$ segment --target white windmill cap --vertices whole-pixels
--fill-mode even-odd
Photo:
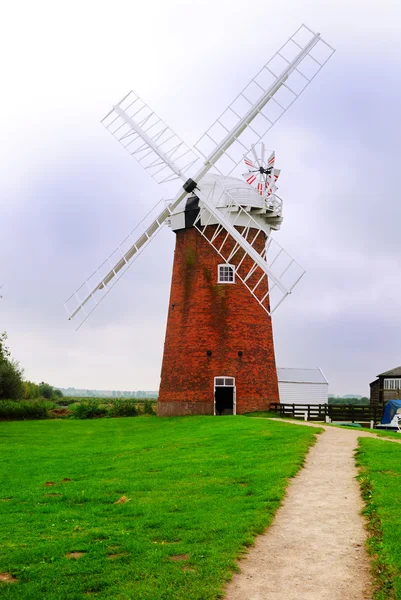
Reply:
[[[239,211],[233,205],[233,201],[246,210],[236,218],[236,226],[250,225],[248,214],[252,215],[254,225],[269,234],[271,229],[278,229],[282,221],[281,212],[281,204],[276,204],[272,197],[267,200],[264,196],[260,196],[257,190],[241,179],[209,173],[202,178],[199,187],[208,200],[222,213],[228,216]],[[193,195],[184,199],[175,209],[168,222],[173,231],[193,226],[194,222],[199,211],[199,205],[196,196],[196,190],[194,190]],[[210,225],[219,223],[214,217],[206,219]],[[201,217],[201,225],[205,225],[204,216]]]
[[[263,197],[259,195],[256,189],[243,180],[233,177],[224,177],[221,175],[208,173],[202,180],[199,186],[205,194],[207,194],[209,199],[216,207],[221,208],[227,207],[232,203],[229,194],[233,196],[238,204],[244,207],[259,209],[265,208],[265,202]],[[228,194],[224,193],[224,190],[227,190]]]

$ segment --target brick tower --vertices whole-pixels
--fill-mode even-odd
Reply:
[[[267,410],[270,403],[279,401],[278,387],[271,318],[236,275],[237,265],[251,268],[252,260],[239,250],[228,265],[194,225],[199,214],[199,206],[197,196],[192,196],[172,214],[170,225],[176,235],[176,241],[158,407],[159,416],[198,414],[240,414],[245,412]],[[278,228],[282,216],[263,213],[259,218],[260,229],[251,229],[249,234],[252,238],[259,234],[253,246],[260,255],[263,251],[270,228]],[[219,247],[226,237],[226,231],[218,232],[218,224],[208,225],[209,234],[216,234],[215,242]],[[256,214],[261,213],[261,198],[254,193],[251,208]],[[249,203],[249,185],[233,178],[231,184],[247,191]],[[268,292],[267,278],[257,288],[263,298]],[[256,272],[246,281],[251,288],[257,284]],[[233,248],[235,241],[229,239],[225,242]],[[209,176],[209,184],[213,184],[213,176]]]

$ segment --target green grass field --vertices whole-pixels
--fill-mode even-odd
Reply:
[[[361,473],[359,479],[366,506],[365,511],[371,536],[368,543],[370,551],[373,556],[373,569],[377,587],[374,598],[378,600],[389,600],[394,599],[401,600],[401,444],[366,438],[360,438],[357,460]]]
[[[388,438],[397,439],[401,442],[401,433],[397,431],[383,430],[375,429],[375,430],[371,432],[380,437]]]
[[[221,597],[222,588],[236,567],[235,559],[270,522],[282,499],[288,479],[296,474],[316,433],[316,429],[242,417],[197,417],[164,419],[139,417],[85,421],[0,422],[0,573],[8,573],[16,579],[16,583],[0,583],[0,597],[20,600],[96,598],[150,600],[204,600]],[[128,501],[117,503],[124,496]]]

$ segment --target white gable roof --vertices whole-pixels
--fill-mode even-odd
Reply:
[[[324,384],[328,384],[328,382],[320,368],[277,368],[278,380],[280,382],[307,383]]]

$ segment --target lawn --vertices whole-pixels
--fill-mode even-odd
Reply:
[[[384,437],[395,439],[399,439],[397,440],[401,441],[401,433],[395,430],[385,430],[375,429],[375,430],[371,432],[373,433],[380,437]]]
[[[373,566],[377,587],[374,598],[382,600],[396,599],[401,600],[401,467],[401,444],[366,438],[360,438],[357,459],[361,473],[359,479],[364,499],[366,503],[365,513],[367,517],[370,532],[369,547],[374,559]]]
[[[152,417],[86,420],[64,420],[0,423],[0,572],[16,578],[14,583],[0,583],[0,598],[24,600],[75,600],[83,598],[154,600],[204,600],[221,597],[222,588],[236,568],[236,558],[270,522],[281,501],[289,478],[295,475],[315,437],[316,429],[245,417],[198,417],[159,419]]]

